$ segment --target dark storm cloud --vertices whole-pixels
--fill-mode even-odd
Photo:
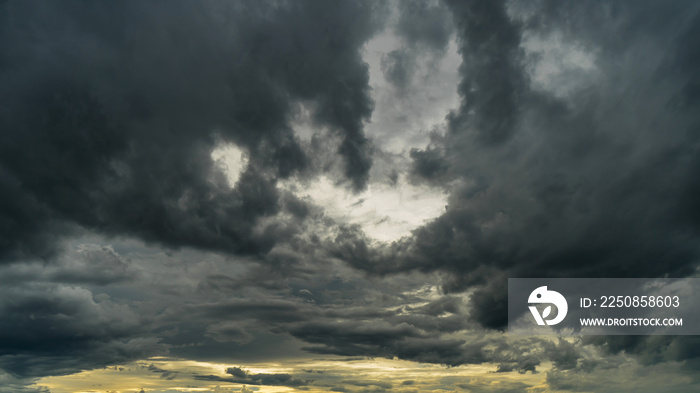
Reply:
[[[456,386],[469,392],[478,393],[496,392],[503,393],[525,393],[531,391],[532,387],[524,383],[515,381],[503,382],[499,383],[497,388],[495,390],[490,382],[484,381],[475,381],[470,383],[462,383],[456,384]]]
[[[402,46],[383,55],[381,59],[381,69],[385,79],[396,88],[398,93],[403,96],[408,95],[414,78],[424,62],[428,63],[428,74],[436,71],[435,66],[445,54],[453,31],[452,19],[448,9],[442,2],[418,1],[402,1],[398,3],[398,19],[394,28],[395,35],[401,39]]]
[[[446,48],[453,30],[450,13],[443,3],[439,2],[421,1],[402,1],[398,3],[399,19],[395,29],[397,34],[405,39],[409,46],[425,46],[431,50],[444,51]]]
[[[469,334],[476,327],[469,319],[465,300],[459,296],[441,296],[427,301],[419,295],[396,293],[394,279],[387,279],[379,290],[373,283],[346,275],[340,283],[318,272],[311,278],[291,277],[286,289],[283,284],[268,287],[212,288],[203,285],[211,272],[228,268],[238,272],[242,268],[224,260],[217,264],[206,261],[212,256],[191,251],[179,261],[171,255],[166,261],[142,259],[139,271],[134,286],[121,280],[107,281],[98,290],[116,294],[113,300],[105,294],[53,283],[39,285],[17,279],[17,286],[29,286],[32,291],[8,290],[6,298],[19,304],[13,311],[1,309],[7,317],[5,333],[7,342],[42,345],[43,341],[31,337],[45,336],[53,340],[51,345],[22,349],[8,344],[6,351],[16,354],[5,358],[13,372],[26,376],[73,372],[94,364],[105,365],[128,361],[136,357],[167,353],[171,357],[206,361],[241,362],[303,355],[299,348],[311,353],[408,359],[413,361],[454,365],[493,362],[503,371],[531,372],[538,363],[557,357],[555,349],[537,342],[510,343],[501,335]],[[95,246],[86,248],[90,257],[102,254],[127,264],[136,254],[124,256]],[[69,298],[71,294],[80,294],[78,306],[71,308],[58,301],[57,288]],[[3,272],[13,272],[12,279],[33,266],[5,265]],[[296,288],[300,285],[308,287],[303,297]],[[50,270],[43,278],[49,282],[55,276]],[[30,296],[34,299],[32,303],[20,300]],[[31,331],[37,332],[34,336],[22,338]],[[125,246],[116,244],[114,249],[123,250]],[[65,269],[73,269],[74,265],[66,264]],[[186,277],[176,272],[187,271]]]
[[[197,376],[194,378],[202,380],[228,382],[241,384],[269,386],[285,386],[299,388],[310,384],[314,380],[302,380],[293,375],[284,373],[269,374],[263,373],[257,374],[251,373],[239,367],[226,368],[226,373],[231,374],[230,378],[216,376],[212,375],[202,376]]]
[[[374,382],[362,381],[342,381],[341,383],[349,385],[364,387],[376,386],[377,387],[381,389],[390,389],[394,386],[391,383],[378,381]]]
[[[286,283],[266,283],[261,287],[252,286],[211,288],[204,285],[210,272],[219,270],[228,265],[209,265],[200,271],[190,262],[198,257],[188,257],[179,264],[167,263],[168,271],[186,269],[189,277],[181,283],[167,284],[159,280],[153,283],[156,298],[165,296],[171,300],[157,302],[145,309],[167,309],[155,316],[157,323],[151,329],[163,347],[169,348],[169,356],[195,360],[244,363],[255,359],[261,361],[305,355],[299,350],[314,354],[362,357],[400,358],[418,362],[456,366],[464,364],[494,363],[501,371],[534,372],[542,362],[550,361],[566,367],[577,354],[560,345],[551,345],[545,341],[525,339],[515,343],[499,333],[484,333],[469,317],[470,312],[465,296],[437,295],[431,290],[429,300],[419,293],[405,293],[398,281],[401,277],[387,277],[378,286],[375,280],[366,281],[358,271],[344,274],[341,281],[328,277],[320,270],[310,277],[288,277]],[[418,275],[412,279],[423,285],[426,276]],[[346,268],[338,262],[340,269]]]
[[[458,90],[461,98],[461,104],[457,113],[450,118],[451,131],[455,133],[464,132],[468,129],[475,130],[486,144],[502,143],[513,134],[518,115],[521,100],[527,88],[527,82],[522,65],[522,54],[519,46],[521,34],[519,26],[512,22],[507,14],[504,1],[476,1],[470,2],[448,1],[458,31],[460,50],[463,60],[460,70],[462,77]]]
[[[423,150],[414,148],[410,152],[410,157],[412,160],[412,166],[411,171],[412,175],[417,176],[420,180],[432,183],[441,183],[448,170],[449,166],[444,157],[444,151],[438,147],[429,147]]]
[[[196,305],[196,308],[204,314],[218,318],[236,317],[238,319],[252,319],[273,324],[299,321],[313,318],[320,315],[320,310],[311,305],[292,300],[280,299],[263,299],[259,300],[249,299],[237,299],[213,304]]]
[[[451,192],[446,213],[394,244],[372,247],[356,228],[345,228],[329,246],[332,255],[377,276],[406,271],[445,271],[443,290],[447,293],[475,289],[471,297],[471,315],[487,328],[502,328],[506,321],[506,278],[511,277],[629,277],[686,276],[696,271],[700,257],[698,222],[698,146],[700,139],[697,101],[693,101],[699,57],[697,31],[700,19],[696,3],[678,3],[668,8],[656,3],[615,3],[599,5],[555,2],[515,6],[511,14],[502,2],[451,2],[463,62],[460,87],[461,106],[448,117],[448,130],[444,136],[434,137],[429,148],[412,151],[414,179],[434,184],[436,177]],[[546,80],[535,81],[539,58],[525,53],[533,36],[543,40],[541,51],[554,50],[556,38],[594,58],[591,72],[575,66],[571,72],[581,77],[578,88],[566,91]]]
[[[546,361],[552,361],[557,369],[567,369],[574,365],[580,356],[570,343],[561,342],[555,345],[542,340],[509,341],[506,337],[495,335],[473,334],[461,339],[441,337],[441,333],[463,331],[464,326],[451,330],[433,326],[414,324],[411,319],[399,320],[389,318],[385,320],[366,321],[346,320],[341,322],[319,319],[309,322],[293,324],[286,328],[291,335],[313,345],[305,346],[305,350],[314,353],[347,356],[357,356],[397,358],[419,362],[456,366],[468,364],[494,363],[499,365],[499,371],[503,372],[516,371],[521,373],[536,372],[536,367]],[[433,325],[441,323],[432,318]],[[464,321],[464,315],[459,318]]]
[[[291,331],[293,335],[310,342],[305,337],[318,336],[310,331],[330,331],[328,337],[333,337],[343,343],[353,344],[352,340],[345,340],[339,332],[345,329],[351,337],[358,337],[363,329],[370,329],[366,333],[369,340],[400,340],[405,337],[436,337],[442,333],[456,332],[468,328],[469,324],[465,321],[462,300],[455,298],[446,297],[417,308],[407,307],[391,308],[368,304],[353,306],[318,305],[298,299],[266,299],[258,300],[238,299],[212,304],[197,305],[186,312],[191,315],[198,315],[207,319],[218,320],[222,319],[239,321],[252,320],[262,323],[279,332]],[[235,338],[245,333],[238,325],[217,324],[212,330],[213,334],[230,335]]]
[[[642,365],[651,365],[666,362],[683,362],[686,367],[694,373],[700,366],[700,338],[693,336],[589,336],[582,339],[583,343],[596,345],[601,347],[606,355],[614,355],[622,353],[635,356]]]
[[[148,317],[138,315],[129,307],[116,303],[104,295],[95,300],[90,291],[81,288],[52,284],[24,284],[14,287],[5,285],[2,289],[2,301],[0,305],[0,347],[0,368],[20,377],[33,377],[66,374],[134,359],[163,353],[157,344],[158,340],[147,332],[152,322]]]
[[[345,174],[356,190],[365,187],[371,162],[371,147],[362,129],[372,110],[368,84],[368,70],[360,55],[361,46],[377,30],[383,12],[380,4],[353,2],[333,4],[312,1],[301,3],[226,2],[169,4],[166,10],[154,3],[126,2],[112,4],[8,2],[0,6],[0,85],[0,127],[4,130],[0,137],[1,253],[5,260],[52,257],[54,240],[77,225],[111,234],[126,234],[176,247],[184,245],[240,253],[263,253],[291,234],[273,226],[258,227],[258,220],[283,209],[275,180],[307,169],[309,160],[288,123],[294,100],[311,102],[316,122],[341,138],[339,153],[345,161]],[[209,157],[215,143],[234,142],[248,153],[251,163],[232,190]]]
[[[153,364],[150,364],[147,368],[149,371],[160,374],[160,378],[168,380],[172,380],[176,378],[179,372],[162,369],[158,367]]]
[[[318,303],[302,298],[272,298],[259,292],[257,299],[234,299],[208,304],[194,303],[183,308],[175,306],[158,319],[167,326],[177,326],[179,333],[163,341],[172,346],[171,355],[180,356],[185,352],[188,358],[209,359],[214,356],[212,346],[224,348],[223,352],[256,350],[259,340],[270,340],[270,334],[293,337],[301,341],[298,345],[307,352],[352,357],[372,357],[397,358],[436,364],[458,365],[493,362],[520,372],[533,371],[535,366],[555,356],[556,348],[533,350],[539,342],[509,343],[503,336],[478,334],[461,337],[476,326],[468,320],[468,312],[462,299],[458,297],[446,296],[413,307],[402,305],[418,299],[390,299],[390,293],[382,294],[373,301],[370,294],[362,291],[361,282],[352,282],[353,286],[360,286],[355,296],[340,292],[329,298],[316,297]],[[181,315],[188,315],[192,323],[188,326],[182,323]],[[198,333],[197,325],[207,325],[206,334]],[[314,288],[313,293],[324,293],[323,287]],[[174,348],[187,345],[186,351]],[[327,287],[336,288],[331,281]],[[215,343],[203,342],[211,338]],[[530,348],[524,356],[526,346]]]
[[[579,359],[583,357],[575,345],[560,338],[557,344],[549,343],[543,344],[545,351],[549,353],[549,358],[553,363],[554,367],[560,370],[565,370],[577,368]]]
[[[386,80],[400,90],[406,90],[410,84],[413,77],[415,65],[415,57],[405,49],[396,49],[382,56],[381,67],[383,73]]]
[[[66,252],[50,264],[39,262],[32,262],[9,264],[0,266],[0,273],[5,281],[14,285],[41,281],[68,284],[78,284],[98,286],[106,286],[136,279],[139,274],[138,270],[131,262],[108,247],[91,245],[82,247],[75,251]]]

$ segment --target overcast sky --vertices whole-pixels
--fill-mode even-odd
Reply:
[[[692,336],[594,336],[571,338],[507,335],[507,278],[513,277],[698,277],[700,237],[700,3],[696,1],[256,1],[129,1],[117,2],[0,0],[0,392],[101,392],[351,392],[684,392],[700,390],[700,338]]]

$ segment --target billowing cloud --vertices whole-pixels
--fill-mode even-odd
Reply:
[[[280,373],[276,374],[264,374],[266,373],[254,374],[249,372],[238,367],[231,367],[226,370],[226,373],[230,374],[231,378],[212,376],[199,376],[198,379],[219,381],[224,382],[230,382],[242,384],[281,386],[298,387],[308,385],[310,381],[305,381],[297,378],[289,374]]]
[[[103,233],[135,235],[173,247],[190,246],[247,254],[265,252],[287,234],[257,224],[260,218],[276,214],[281,208],[275,181],[306,169],[312,158],[303,150],[289,123],[295,101],[311,102],[315,122],[340,138],[338,153],[344,161],[344,173],[354,189],[363,189],[367,184],[372,148],[362,129],[372,110],[367,69],[359,51],[382,21],[380,3],[347,3],[331,6],[322,2],[297,4],[241,3],[177,4],[164,12],[154,4],[131,2],[101,6],[70,2],[63,5],[11,2],[2,5],[4,24],[0,38],[3,51],[2,74],[2,158],[3,230],[2,256],[6,259],[51,257],[55,238],[78,226]],[[247,153],[250,162],[232,190],[209,155],[219,143],[234,144]]]
[[[473,315],[486,327],[505,326],[505,281],[507,277],[577,277],[684,276],[696,272],[698,257],[694,196],[697,155],[697,112],[693,99],[694,73],[688,68],[696,58],[693,33],[698,22],[697,12],[681,6],[649,11],[665,17],[643,34],[647,14],[626,3],[597,8],[584,5],[518,5],[499,2],[471,2],[451,5],[462,56],[461,106],[447,117],[448,128],[443,134],[435,134],[427,148],[411,150],[413,176],[418,181],[439,185],[450,191],[446,214],[415,230],[412,237],[392,245],[368,248],[362,234],[349,229],[329,246],[334,255],[365,271],[380,275],[405,271],[445,271],[444,291],[451,292],[478,288],[472,297]],[[548,64],[558,65],[554,72],[581,75],[581,79],[563,91],[546,78]],[[586,62],[579,68],[556,61],[563,51],[562,46]]]

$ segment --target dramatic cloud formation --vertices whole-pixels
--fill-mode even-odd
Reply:
[[[449,115],[446,133],[435,136],[428,148],[411,150],[414,175],[430,184],[440,183],[451,191],[448,210],[440,218],[417,230],[412,238],[380,248],[365,247],[361,233],[349,233],[335,243],[336,254],[361,269],[380,274],[412,270],[449,272],[443,287],[450,293],[479,285],[482,289],[473,296],[474,314],[486,327],[501,327],[505,322],[505,313],[493,313],[494,308],[505,311],[505,278],[510,277],[568,276],[572,277],[681,276],[695,273],[698,259],[696,203],[690,201],[696,181],[697,129],[696,107],[692,104],[693,73],[688,72],[693,56],[688,54],[692,31],[699,21],[694,14],[675,9],[679,23],[654,26],[654,37],[639,33],[648,14],[628,4],[608,5],[609,13],[595,14],[596,7],[551,5],[543,8],[511,9],[497,2],[462,2],[453,6],[463,57],[460,108]],[[546,56],[561,56],[557,40],[570,40],[575,52],[591,55],[598,77],[562,93],[552,81],[540,81],[538,90],[526,83],[555,60]],[[545,44],[524,46],[526,38],[537,37]],[[650,12],[668,16],[675,10],[663,7]],[[581,70],[581,78],[590,78],[591,70]],[[610,30],[602,37],[599,33],[601,25]],[[625,36],[627,43],[613,42]],[[559,70],[575,74],[577,69]]]
[[[383,13],[380,5],[352,3],[333,5],[318,3],[275,5],[257,2],[229,4],[175,4],[164,10],[154,4],[132,2],[100,6],[73,2],[57,4],[20,3],[3,5],[3,79],[2,194],[7,198],[2,253],[6,259],[52,257],[52,238],[73,224],[111,234],[129,234],[177,247],[186,245],[242,253],[267,252],[279,237],[287,237],[276,228],[256,226],[259,218],[277,213],[281,209],[275,180],[306,169],[310,159],[287,123],[297,100],[312,103],[315,122],[340,138],[338,152],[345,161],[343,172],[356,190],[366,187],[371,160],[371,147],[361,128],[372,112],[367,69],[359,52]],[[219,139],[247,150],[250,162],[234,190],[227,187],[209,156]]]
[[[9,0],[0,6],[0,392],[144,391],[279,392],[299,390],[348,392],[499,391],[691,391],[699,389],[700,343],[693,337],[512,337],[504,333],[508,277],[676,277],[697,275],[700,249],[700,6],[696,2],[410,1],[247,1],[90,3]]]

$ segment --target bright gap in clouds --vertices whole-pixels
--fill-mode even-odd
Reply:
[[[362,193],[352,194],[342,185],[336,184],[330,177],[322,176],[305,185],[295,184],[289,188],[297,195],[323,207],[325,214],[341,224],[358,224],[369,237],[377,241],[388,242],[397,240],[445,212],[447,196],[443,189],[434,189],[424,185],[414,185],[406,182],[403,173],[394,184],[378,180],[386,178],[388,168],[396,168],[401,173],[411,148],[423,148],[430,142],[429,133],[444,126],[446,115],[460,104],[457,89],[461,59],[455,37],[450,38],[448,46],[444,52],[412,48],[390,28],[370,39],[364,48],[363,56],[368,68],[375,108],[370,122],[365,124],[365,132],[376,147],[394,157],[381,165],[375,156],[375,165],[384,169],[373,169],[373,179]],[[408,51],[415,64],[405,91],[401,91],[387,81],[382,68],[382,59],[395,50]],[[308,120],[295,122],[294,131],[305,140],[313,134],[313,125]],[[309,113],[302,113],[298,120],[309,119]]]
[[[443,189],[434,189],[424,185],[413,185],[406,181],[403,173],[394,185],[384,181],[390,168],[403,170],[411,148],[424,148],[430,141],[429,133],[445,127],[445,116],[459,105],[458,85],[461,60],[455,36],[451,37],[445,51],[432,51],[425,48],[412,48],[391,29],[386,29],[367,43],[363,52],[364,59],[367,63],[375,106],[371,122],[365,124],[365,132],[375,146],[393,158],[386,158],[385,167],[373,171],[373,179],[363,193],[353,194],[342,184],[337,184],[331,177],[323,175],[305,182],[294,179],[280,181],[280,187],[323,209],[324,214],[340,224],[358,224],[371,239],[382,242],[391,242],[408,235],[415,229],[444,214],[448,196]],[[382,67],[382,59],[395,50],[409,51],[415,67],[405,91],[399,90],[386,80]],[[232,188],[247,165],[245,153],[233,144],[221,142],[210,155],[226,176]],[[301,143],[308,146],[314,134],[327,132],[313,122],[313,103],[300,102],[290,124]],[[322,162],[329,157],[316,157]]]
[[[462,61],[458,48],[456,37],[452,36],[445,50],[429,50],[425,48],[413,48],[399,37],[390,28],[370,39],[364,47],[363,57],[368,66],[370,85],[375,106],[371,121],[365,125],[366,134],[384,151],[396,154],[405,154],[412,148],[424,148],[430,141],[430,133],[443,128],[446,115],[460,106],[460,99],[457,88],[460,82],[459,68]],[[388,81],[382,67],[382,61],[395,50],[404,52],[409,59],[410,69],[407,84],[404,91],[399,90]]]
[[[233,188],[239,179],[241,174],[247,165],[247,158],[244,152],[234,144],[230,143],[220,143],[211,153],[211,158],[215,164],[224,174],[230,186]]]
[[[121,365],[86,371],[71,375],[46,377],[37,381],[34,387],[56,393],[96,392],[98,387],[111,386],[109,392],[138,393],[142,386],[144,392],[158,393],[193,392],[204,393],[234,393],[249,392],[274,393],[306,391],[316,393],[332,391],[373,392],[412,392],[416,391],[437,392],[453,391],[456,382],[464,382],[482,391],[515,391],[513,387],[534,386],[544,386],[548,373],[518,374],[516,379],[511,373],[494,373],[498,365],[486,364],[452,367],[393,359],[375,358],[355,358],[345,359],[333,356],[317,356],[313,358],[284,360],[272,363],[240,364],[223,364],[154,357]],[[294,387],[264,385],[243,387],[244,383],[225,382],[232,377],[225,370],[231,367],[239,367],[252,374],[284,375],[288,374],[300,379],[309,380],[308,386]],[[348,385],[352,387],[368,387],[377,389],[350,390],[338,389]],[[208,380],[202,376],[221,377],[224,381]],[[397,391],[392,387],[405,387]],[[552,368],[549,363],[545,367]]]
[[[575,42],[569,42],[561,34],[553,33],[548,35],[524,34],[521,46],[530,60],[529,72],[533,88],[549,92],[560,98],[565,98],[577,91],[591,85],[592,81],[598,76],[598,72],[596,55],[593,50]]]
[[[325,214],[337,222],[343,224],[359,224],[365,233],[373,239],[384,242],[391,242],[409,234],[414,229],[439,216],[444,212],[447,201],[447,196],[444,192],[424,186],[418,186],[403,182],[399,182],[395,185],[380,183],[370,183],[368,187],[364,192],[357,194],[349,193],[345,187],[336,184],[326,176],[321,176],[302,188],[297,185],[286,185],[296,195],[323,207]]]
[[[393,185],[385,183],[370,183],[367,189],[359,194],[352,194],[342,184],[336,184],[326,176],[321,176],[307,183],[301,184],[296,180],[291,180],[280,183],[283,188],[294,193],[299,197],[323,208],[325,214],[340,224],[359,224],[366,234],[375,240],[386,242],[397,240],[428,221],[441,215],[447,203],[447,195],[441,190],[432,189],[426,186],[414,185],[400,181]],[[221,143],[211,152],[211,158],[225,175],[230,186],[234,188],[247,164],[247,157],[241,149],[231,143]]]

